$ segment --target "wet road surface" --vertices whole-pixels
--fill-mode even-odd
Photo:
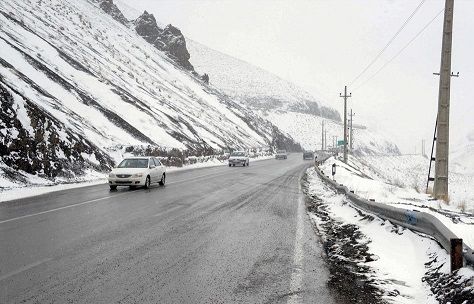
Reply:
[[[106,184],[62,191],[16,201],[0,203],[0,303],[65,303],[69,302],[84,303],[334,303],[327,286],[328,272],[321,256],[321,246],[306,213],[299,180],[304,171],[311,163],[302,161],[301,154],[293,154],[286,160],[270,160],[251,163],[250,167],[216,167],[168,173],[166,187],[154,186],[150,189],[129,190],[125,188],[110,192]]]

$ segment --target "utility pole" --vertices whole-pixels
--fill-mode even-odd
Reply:
[[[352,112],[352,108],[350,111],[350,141],[349,140],[350,145],[349,148],[352,154],[353,146],[353,116],[355,116],[355,113]]]
[[[453,12],[454,0],[445,0],[443,32],[442,42],[441,61],[438,105],[437,128],[436,145],[435,168],[434,193],[434,198],[448,200],[448,173],[449,139],[449,118],[450,96],[451,68],[452,35],[453,21]]]
[[[345,86],[344,90],[344,94],[343,96],[340,92],[340,97],[344,98],[344,142],[344,163],[347,163],[348,159],[347,152],[348,152],[347,141],[347,98],[351,97],[351,92],[348,96],[347,93],[347,86]]]
[[[322,120],[322,136],[321,140],[322,140],[321,146],[321,150],[324,151],[324,120]]]
[[[327,130],[324,130],[324,136],[325,150],[327,150]]]

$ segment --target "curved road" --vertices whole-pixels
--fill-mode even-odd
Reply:
[[[248,167],[215,167],[169,173],[166,187],[155,186],[150,189],[108,191],[108,185],[92,186],[62,191],[0,204],[0,303],[34,302],[61,303],[71,302],[86,303],[334,303],[327,286],[328,272],[321,257],[321,248],[307,216],[298,180],[310,163],[301,161],[301,154],[296,154],[283,161],[271,160],[254,162]]]

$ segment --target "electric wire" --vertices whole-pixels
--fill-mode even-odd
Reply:
[[[402,25],[397,31],[394,35],[383,48],[366,67],[349,83],[349,86],[351,86],[369,69],[380,57],[396,38],[406,26],[414,16],[421,7],[426,0],[422,0],[415,9],[405,21]]]
[[[395,59],[410,45],[440,16],[440,14],[444,12],[443,8],[441,11],[437,13],[437,15],[426,24],[409,42],[398,52],[371,76],[353,90],[354,91],[358,90],[358,89],[364,85],[369,81],[372,79]]]

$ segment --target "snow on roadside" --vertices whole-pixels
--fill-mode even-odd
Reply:
[[[431,260],[431,256],[436,255],[438,260],[447,264],[449,258],[446,252],[433,240],[403,228],[394,226],[389,222],[372,216],[368,216],[352,206],[342,194],[338,194],[323,183],[317,175],[313,167],[307,170],[308,178],[308,194],[320,200],[328,215],[342,226],[347,225],[355,225],[362,234],[358,241],[367,245],[369,257],[358,261],[359,271],[367,266],[369,270],[365,272],[366,281],[380,290],[382,299],[392,303],[437,303],[435,296],[431,293],[430,288],[422,279],[427,271],[425,264]],[[319,232],[324,234],[324,230],[321,226],[321,220],[316,213],[310,213],[310,216],[318,226]],[[363,258],[359,255],[352,257],[343,256],[340,260],[344,263],[344,259]],[[450,271],[445,267],[442,271]],[[344,255],[341,249],[339,254]]]
[[[411,171],[397,170],[396,165],[391,166],[388,161],[384,168],[382,164],[378,164],[379,169],[374,169],[370,163],[370,158],[362,158],[362,161],[356,158],[350,157],[348,166],[340,160],[333,157],[325,162],[321,167],[325,174],[331,176],[332,164],[336,163],[336,173],[335,178],[337,182],[344,185],[361,197],[368,199],[373,199],[377,202],[391,205],[395,207],[417,210],[432,214],[438,218],[470,247],[474,249],[474,215],[460,212],[455,206],[450,206],[440,201],[433,201],[429,195],[423,193],[419,193],[415,184],[413,184],[413,178],[410,174]],[[386,177],[391,175],[391,181]]]
[[[429,159],[420,155],[404,155],[402,156],[372,156],[358,157],[359,160],[373,171],[379,176],[385,180],[395,184],[403,185],[404,188],[413,188],[419,190],[419,192],[424,192],[426,188],[426,183],[429,163]],[[470,191],[474,183],[474,174],[472,167],[462,167],[463,163],[455,158],[450,163],[449,188],[450,204],[442,204],[442,208],[457,211],[463,211],[474,214],[474,192]],[[430,187],[434,184],[430,183]]]

